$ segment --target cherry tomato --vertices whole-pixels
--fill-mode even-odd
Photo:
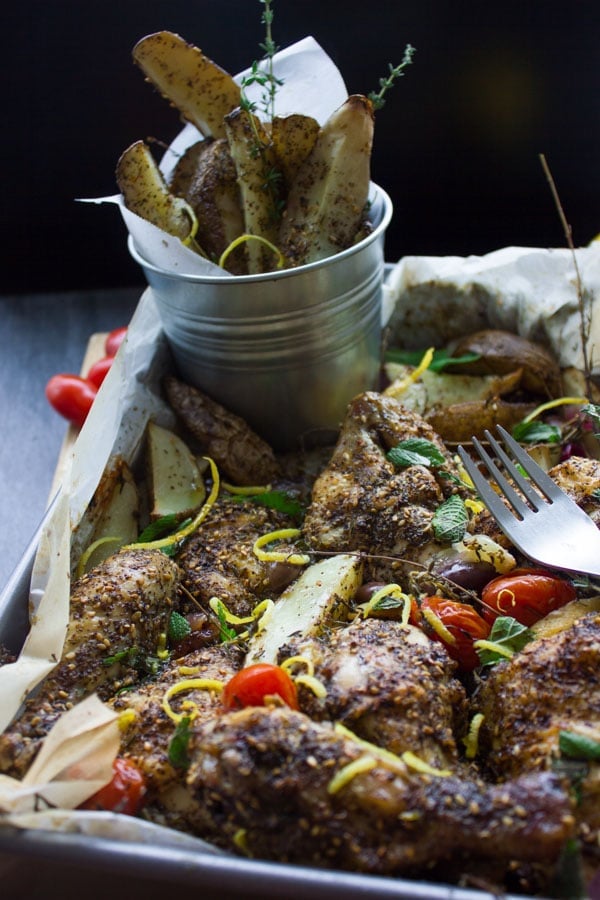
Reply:
[[[114,356],[106,356],[99,360],[92,365],[86,375],[86,379],[98,388],[100,387],[106,376],[114,361]]]
[[[50,378],[46,385],[45,391],[47,399],[51,405],[58,413],[78,427],[82,426],[88,414],[97,393],[97,389],[95,385],[79,376],[72,374],[56,374]]]
[[[130,815],[137,815],[143,806],[147,790],[144,776],[137,766],[128,759],[117,757],[113,764],[114,775],[110,782],[80,805],[80,809],[110,811]]]
[[[471,671],[480,665],[479,657],[473,645],[475,641],[488,638],[491,626],[470,604],[463,603],[438,596],[430,596],[421,601],[421,609],[423,616],[421,624],[430,637],[443,643],[449,655],[459,663],[459,669],[466,672]],[[452,637],[453,641],[447,641],[431,625],[427,620],[427,610],[431,611],[439,619]]]
[[[222,695],[223,703],[227,709],[237,709],[250,706],[263,706],[267,697],[277,695],[292,709],[298,709],[298,704],[296,686],[288,674],[279,666],[266,663],[258,663],[240,670],[228,681],[223,690]]]
[[[107,336],[105,342],[105,352],[107,356],[115,356],[127,333],[127,326],[121,326],[111,331]]]
[[[483,614],[487,621],[492,622],[500,615],[512,617],[525,626],[533,625],[551,611],[560,607],[576,598],[576,590],[571,583],[543,569],[523,568],[513,570],[510,574],[497,577],[488,583],[482,590],[481,598],[485,606]]]

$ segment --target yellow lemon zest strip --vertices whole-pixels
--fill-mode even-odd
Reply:
[[[410,751],[405,751],[401,756],[401,758],[408,767],[420,773],[432,775],[439,777],[447,777],[453,774],[451,770],[434,768],[427,763],[415,754]]]
[[[473,514],[477,514],[481,512],[485,509],[485,505],[481,501],[470,499],[465,499],[464,502],[465,507]]]
[[[254,608],[252,612],[253,618],[257,619],[257,626],[256,633],[259,634],[264,630],[274,608],[274,602],[270,599],[265,599]]]
[[[169,651],[167,648],[167,637],[166,633],[162,632],[159,636],[157,644],[157,649],[156,656],[160,659],[167,659],[169,656]]]
[[[327,785],[327,793],[332,794],[337,793],[359,774],[369,771],[377,766],[377,760],[370,755],[364,755],[354,760],[340,769],[333,777]]]
[[[422,607],[421,611],[426,620],[440,638],[445,642],[453,645],[456,644],[456,639],[446,627],[438,616],[430,609],[426,607]]]
[[[528,423],[544,412],[562,405],[583,405],[588,403],[587,398],[577,397],[567,397],[569,396],[555,399],[544,403],[539,406],[530,413],[523,419],[523,423]]]
[[[323,683],[315,677],[307,674],[300,674],[293,679],[296,684],[303,685],[310,690],[319,699],[324,699],[327,695],[327,691]]]
[[[137,711],[132,708],[127,708],[120,712],[118,719],[118,726],[121,731],[126,730],[137,718]]]
[[[390,583],[375,592],[367,603],[361,605],[362,614],[363,618],[367,618],[377,607],[379,601],[388,596],[390,596],[403,601],[403,609],[401,619],[402,625],[407,625],[410,617],[412,597],[403,592],[400,586],[394,583]]]
[[[239,625],[248,624],[254,621],[255,616],[251,615],[243,617],[239,617],[232,613],[221,599],[217,597],[212,597],[209,601],[209,606],[218,616],[221,611],[226,621],[228,624]]]
[[[285,671],[291,675],[290,669],[297,665],[302,665],[306,666],[308,676],[314,676],[314,663],[310,658],[302,655],[297,655],[295,656],[289,657],[282,662],[279,666]]]
[[[359,737],[339,722],[334,723],[334,731],[361,747],[374,757],[384,762],[393,770],[402,775],[406,775],[406,765],[400,757],[390,751],[386,750]]]
[[[106,536],[98,539],[91,544],[81,556],[78,563],[76,571],[76,578],[81,577],[85,572],[87,563],[95,550],[100,546],[107,543],[113,543],[120,547],[122,540],[119,536]]]
[[[218,261],[218,265],[223,268],[228,257],[232,251],[246,241],[255,240],[265,245],[274,253],[277,258],[277,269],[283,268],[285,263],[285,258],[279,249],[271,242],[262,236],[245,233],[236,238],[226,247]]]
[[[125,549],[157,549],[162,550],[176,545],[195,532],[200,525],[208,515],[218,496],[220,487],[220,482],[218,470],[216,465],[212,459],[208,457],[202,457],[209,462],[213,483],[210,493],[198,514],[190,523],[175,533],[158,540],[128,545]]]
[[[474,642],[473,646],[475,650],[484,649],[497,653],[508,659],[512,658],[514,654],[514,651],[500,644],[483,639],[481,639]]]
[[[467,735],[463,740],[465,747],[465,754],[467,759],[473,759],[477,756],[478,750],[479,734],[481,726],[484,720],[484,715],[481,713],[477,713],[472,717]]]
[[[185,679],[170,686],[163,696],[161,705],[163,710],[174,722],[179,723],[184,718],[184,714],[180,714],[175,712],[170,705],[170,699],[177,694],[185,691],[197,689],[202,690],[213,691],[219,693],[223,690],[223,682],[213,679],[200,678],[198,679]],[[184,707],[189,708],[192,704],[188,700]]]
[[[281,540],[293,539],[299,537],[301,533],[300,529],[292,528],[287,529],[282,529],[262,535],[255,542],[253,546],[253,551],[257,558],[264,562],[283,562],[295,565],[307,565],[310,561],[310,556],[307,554],[302,554],[277,551],[265,551],[263,548],[270,543]]]
[[[247,830],[244,828],[239,828],[235,833],[232,840],[234,844],[245,856],[249,857],[253,856],[252,855],[249,850],[247,843]]]
[[[419,379],[423,372],[427,370],[431,364],[434,354],[434,347],[430,347],[425,352],[418,365],[408,374],[402,379],[392,385],[392,395],[396,397],[404,392],[408,387]]]
[[[223,489],[230,493],[235,495],[250,496],[257,494],[265,493],[271,491],[271,485],[237,486],[226,482],[222,482]]]

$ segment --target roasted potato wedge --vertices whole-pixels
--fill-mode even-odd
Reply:
[[[169,515],[176,515],[180,520],[193,514],[204,501],[206,494],[201,468],[196,458],[185,442],[173,432],[153,422],[149,422],[147,432],[148,479],[151,500],[150,521]]]
[[[503,375],[465,375],[433,372],[428,369],[422,372],[418,379],[407,384],[413,367],[392,363],[386,363],[385,370],[387,377],[391,379],[391,384],[384,390],[385,394],[396,398],[405,406],[423,415],[430,409],[442,406],[449,406],[459,403],[484,401],[510,393],[519,386],[521,379],[521,370]]]
[[[240,103],[240,89],[231,76],[201,52],[198,47],[188,43],[176,34],[166,30],[149,35],[140,40],[133,49],[133,59],[149,80],[171,104],[175,106],[185,120],[193,123],[204,136],[225,137],[224,117]]]
[[[374,126],[374,114],[371,102],[363,95],[352,95],[329,118],[320,130],[313,149],[297,173],[290,187],[286,208],[282,221],[279,246],[291,265],[296,266],[328,257],[351,245],[354,241],[363,221],[370,183],[370,163]]]
[[[196,239],[211,259],[218,261],[221,255],[232,242],[244,232],[244,220],[235,166],[231,157],[227,140],[221,139],[197,142],[182,158],[175,170],[170,185],[171,191],[185,199],[193,209],[197,220]],[[242,246],[228,255],[225,267],[233,274],[247,274],[246,249]]]
[[[117,164],[116,178],[127,208],[154,225],[184,241],[192,241],[196,228],[196,216],[187,201],[171,193],[147,145],[142,141],[137,141],[124,151]]]
[[[501,425],[509,431],[535,408],[535,404],[525,403],[512,403],[498,398],[485,401],[472,401],[434,408],[425,414],[424,418],[447,443],[468,443],[474,435],[483,439],[485,430],[494,430],[497,425]]]
[[[225,125],[230,153],[235,166],[241,198],[245,233],[262,238],[274,245],[277,241],[277,216],[278,184],[269,180],[269,174],[277,171],[275,155],[267,133],[259,119],[239,107],[225,117]],[[246,249],[249,274],[255,274],[276,268],[278,260],[276,255],[260,241],[246,241]]]
[[[319,123],[311,117],[299,114],[291,114],[283,117],[274,117],[271,127],[271,139],[278,167],[283,176],[286,186],[291,185],[298,170],[310,154],[316,142],[320,128]]]
[[[519,369],[523,370],[522,383],[524,389],[545,397],[558,397],[562,394],[560,368],[553,356],[541,345],[507,331],[491,329],[486,329],[467,336],[456,343],[452,350],[454,357],[470,353],[478,354],[478,360],[453,366],[453,372],[469,374],[505,374]]]
[[[264,626],[250,640],[244,665],[260,662],[278,663],[278,650],[294,636],[306,637],[319,635],[337,619],[345,619],[348,606],[361,583],[362,575],[362,564],[358,556],[350,555],[338,555],[309,566],[291,586],[286,589],[262,621]]]

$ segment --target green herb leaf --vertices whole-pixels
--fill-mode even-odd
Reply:
[[[473,362],[481,358],[480,354],[470,353],[455,357],[450,355],[446,349],[435,349],[432,360],[429,366],[429,370],[437,373],[458,364]],[[425,351],[406,351],[393,348],[386,351],[385,356],[386,361],[417,367],[422,360]]]
[[[274,490],[250,495],[231,495],[231,499],[241,503],[250,501],[258,505],[279,511],[295,519],[302,519],[304,514],[304,506],[295,498],[283,491]]]
[[[190,723],[192,719],[188,716],[184,716],[178,723],[174,733],[169,744],[168,753],[169,762],[176,768],[181,769],[187,769],[191,761],[189,755],[189,744],[191,736]]]
[[[397,78],[401,77],[404,73],[404,69],[412,62],[412,58],[415,52],[415,48],[408,43],[405,48],[403,59],[400,64],[394,67],[392,64],[388,64],[389,75],[385,78],[380,78],[378,83],[380,88],[379,92],[370,92],[368,96],[372,103],[375,110],[382,108],[385,103],[384,95],[392,86]]]
[[[581,407],[580,412],[581,415],[589,417],[592,421],[595,427],[600,429],[600,405],[594,404],[588,404]]]
[[[173,611],[170,616],[168,624],[167,634],[170,643],[178,643],[191,633],[191,627],[186,617],[175,611]]]
[[[559,427],[535,420],[528,422],[521,422],[514,426],[512,430],[512,434],[515,439],[524,443],[559,443],[561,439],[561,433]]]
[[[494,622],[487,640],[501,646],[514,653],[523,649],[534,637],[533,632],[512,617],[506,616],[500,616]],[[476,650],[482,666],[491,666],[507,658],[500,653],[486,648]]]
[[[439,540],[445,542],[454,543],[461,540],[464,535],[468,521],[468,514],[463,500],[457,495],[452,495],[437,508],[432,521],[432,525],[435,537]]]
[[[161,538],[175,531],[179,527],[184,527],[185,522],[179,526],[178,517],[174,514],[168,514],[149,524],[142,532],[138,538],[137,542],[141,543],[150,542]]]
[[[226,612],[221,602],[216,603],[216,611],[220,626],[219,638],[222,643],[226,642],[230,640],[234,640],[237,638],[237,634],[234,629],[231,628],[227,621]]]
[[[102,661],[103,665],[109,667],[117,663],[121,663],[135,669],[140,675],[153,675],[157,674],[161,666],[161,661],[157,657],[145,654],[137,647],[133,646],[106,657]]]
[[[549,895],[560,900],[586,900],[590,895],[587,890],[583,867],[580,844],[575,839],[570,839],[566,843],[560,855],[556,868],[551,889]]]
[[[397,468],[407,467],[413,465],[422,465],[430,467],[434,467],[444,465],[446,461],[443,454],[432,442],[422,438],[412,438],[400,442],[393,448],[388,451],[387,457]]]
[[[562,755],[572,759],[583,760],[600,760],[600,742],[593,739],[587,736],[573,732],[564,730],[559,732],[559,748]]]

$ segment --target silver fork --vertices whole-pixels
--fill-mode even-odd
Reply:
[[[458,449],[458,453],[481,498],[501,529],[516,548],[533,561],[557,569],[600,577],[600,531],[589,516],[572,500],[566,495],[504,428],[497,426],[497,430],[515,461],[487,430],[485,436],[506,473],[519,488],[519,493],[481,443],[474,436],[473,445],[492,478],[487,478],[461,445]],[[504,502],[492,485],[494,481],[509,505]]]

